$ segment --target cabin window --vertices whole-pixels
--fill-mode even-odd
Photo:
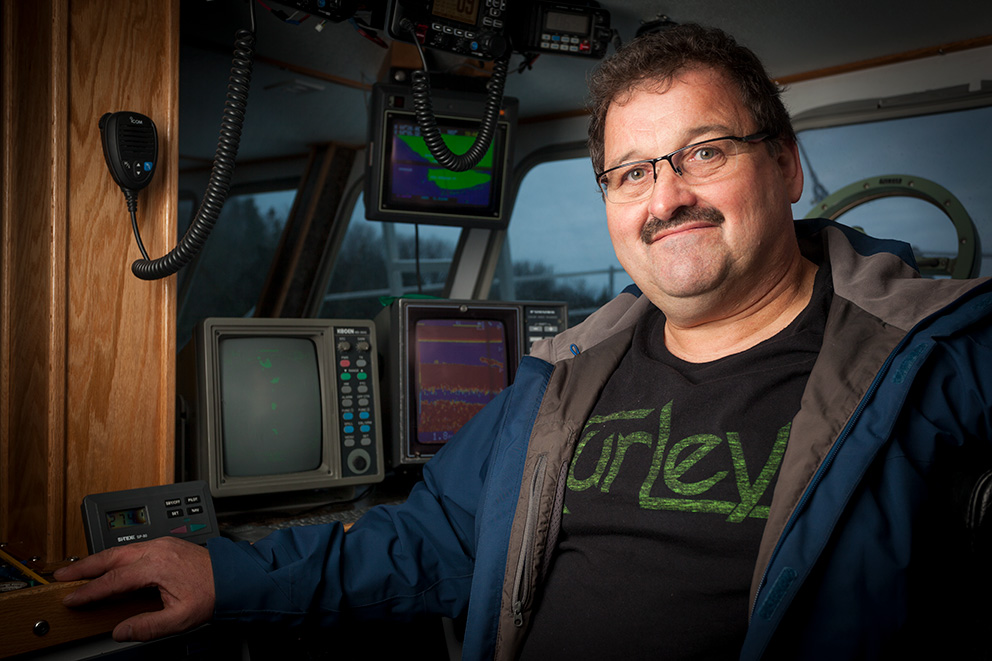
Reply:
[[[366,220],[364,198],[360,195],[353,209],[345,238],[338,253],[318,314],[321,318],[346,318],[373,319],[382,308],[381,297],[421,294],[440,297],[443,292],[461,229],[456,227],[408,224]]]
[[[992,187],[988,186],[989,170],[982,146],[992,144],[992,106],[857,124],[803,130],[798,134],[805,177],[804,195],[793,208],[797,219],[806,216],[820,200],[850,184],[869,177],[896,174],[923,177],[945,188],[959,200],[976,226],[982,247],[981,275],[992,275]],[[957,235],[950,219],[936,207],[925,201],[904,197],[886,197],[859,205],[838,218],[839,222],[860,228],[872,236],[900,239],[911,244],[918,257],[955,257],[958,251]]]
[[[596,183],[588,156],[576,158],[544,162],[528,171],[520,185],[490,297],[507,300],[562,300],[568,302],[570,326],[576,324],[632,282],[616,259],[607,229],[604,203]]]
[[[243,317],[250,316],[258,300],[297,191],[293,188],[288,190],[234,193],[229,196],[211,233],[199,256],[181,271],[177,335],[177,344],[180,348],[187,343],[197,322],[209,316]],[[193,204],[188,198],[181,197],[179,205],[180,236],[185,232],[192,218]]]

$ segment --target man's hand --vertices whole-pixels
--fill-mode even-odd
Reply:
[[[75,607],[116,595],[154,586],[158,589],[165,608],[159,611],[139,614],[119,623],[112,633],[116,641],[145,641],[186,630],[206,622],[211,618],[215,601],[212,568],[208,551],[202,547],[170,536],[149,541],[109,549],[78,561],[55,572],[55,578],[61,582],[92,578],[90,582],[68,595],[63,602],[66,606]]]

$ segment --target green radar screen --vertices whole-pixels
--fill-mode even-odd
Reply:
[[[456,202],[461,205],[487,207],[491,202],[493,176],[494,149],[492,144],[475,168],[462,172],[453,172],[439,165],[431,153],[417,126],[413,123],[395,122],[394,127],[391,176],[393,197],[436,202]],[[466,153],[475,141],[477,131],[473,129],[448,127],[442,130],[442,141],[454,154]]]
[[[221,393],[223,400],[224,465],[226,474],[239,477],[290,473],[317,469],[321,461],[321,395],[315,346],[309,338],[264,338],[226,338],[220,345],[221,361]]]

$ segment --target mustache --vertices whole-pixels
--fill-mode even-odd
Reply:
[[[724,223],[724,215],[717,209],[710,207],[680,207],[669,219],[665,220],[652,216],[642,228],[641,239],[645,244],[650,244],[657,233],[662,230],[671,229],[687,223],[702,221],[717,225]]]

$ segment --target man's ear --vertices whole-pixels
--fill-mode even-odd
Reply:
[[[804,179],[797,142],[791,140],[781,141],[777,156],[777,162],[782,171],[791,202],[796,203],[802,195]]]

